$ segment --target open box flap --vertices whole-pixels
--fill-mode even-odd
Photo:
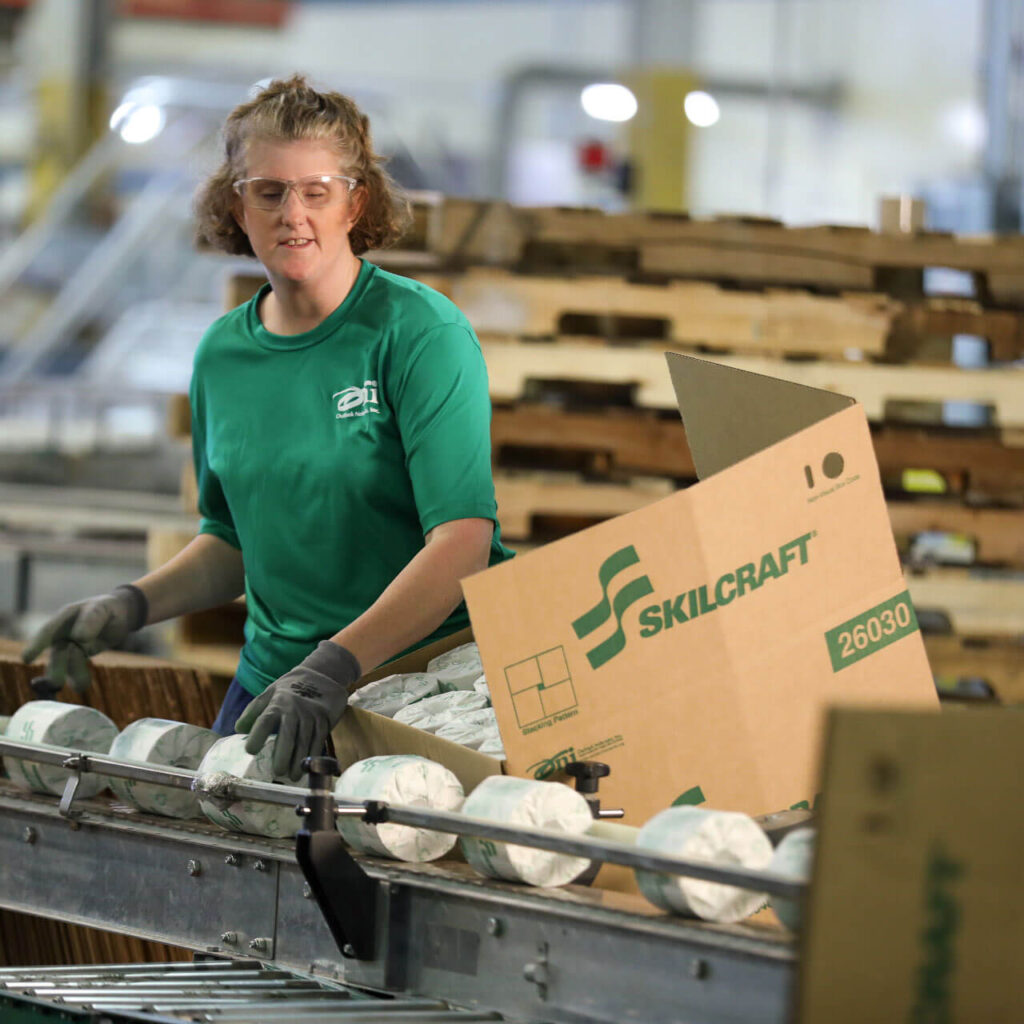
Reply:
[[[666,352],[666,358],[698,478],[704,479],[856,403],[853,398],[675,352]]]

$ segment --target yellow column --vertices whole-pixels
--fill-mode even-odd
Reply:
[[[688,200],[688,158],[693,127],[685,116],[683,107],[685,96],[698,86],[698,78],[690,72],[671,68],[639,69],[626,75],[624,81],[633,91],[638,102],[638,112],[629,123],[629,148],[634,171],[633,203],[637,209],[672,211],[686,210]]]

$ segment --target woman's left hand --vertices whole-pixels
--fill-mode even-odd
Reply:
[[[313,652],[296,667],[278,679],[250,703],[236,723],[236,731],[250,734],[244,749],[251,754],[258,753],[270,735],[277,732],[273,760],[273,774],[297,780],[301,777],[303,760],[320,754],[327,736],[347,708],[349,688],[361,675],[359,663],[351,652],[330,640],[323,640]]]

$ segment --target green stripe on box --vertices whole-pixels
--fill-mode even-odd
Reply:
[[[828,631],[824,634],[831,659],[833,670],[837,672],[865,658],[919,629],[909,591],[904,592],[868,610]]]

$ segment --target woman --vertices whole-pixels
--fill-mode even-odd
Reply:
[[[478,342],[466,318],[446,298],[418,283],[384,272],[359,256],[398,240],[408,214],[372,147],[367,119],[347,97],[314,91],[301,75],[275,82],[229,115],[224,130],[225,160],[198,196],[199,235],[227,253],[255,255],[270,280],[254,298],[213,323],[197,349],[190,397],[201,524],[197,538],[166,565],[113,593],[65,607],[39,631],[23,653],[26,661],[51,646],[50,675],[59,683],[69,676],[76,689],[88,687],[88,656],[121,642],[134,629],[246,595],[248,616],[239,668],[214,727],[220,733],[250,732],[246,749],[253,754],[275,732],[274,771],[298,779],[303,758],[317,753],[346,707],[349,688],[361,675],[408,649],[449,634],[469,624],[458,580],[510,556],[500,542],[490,467],[489,402],[485,367]]]

